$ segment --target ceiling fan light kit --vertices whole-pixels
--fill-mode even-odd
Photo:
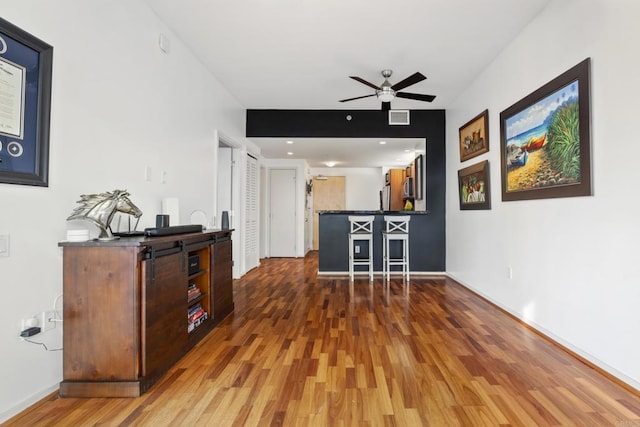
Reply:
[[[426,79],[421,73],[417,72],[403,80],[393,85],[387,80],[392,74],[392,70],[386,69],[381,72],[385,80],[380,86],[371,83],[357,76],[349,76],[353,79],[374,89],[376,93],[372,94],[340,100],[339,102],[346,102],[359,99],[375,96],[382,102],[382,111],[389,111],[391,110],[390,102],[396,97],[421,101],[430,102],[434,100],[436,96],[430,95],[401,92],[401,90]]]
[[[392,89],[383,87],[381,90],[376,91],[376,94],[378,98],[381,102],[389,102],[394,99],[396,94],[395,93]]]

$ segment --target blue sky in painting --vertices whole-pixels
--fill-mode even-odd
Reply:
[[[506,120],[506,138],[509,139],[539,126],[543,124],[547,117],[561,105],[569,99],[573,98],[578,99],[578,81],[575,81],[562,88],[539,101],[533,105],[511,117]]]

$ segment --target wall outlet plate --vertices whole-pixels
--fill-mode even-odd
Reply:
[[[56,310],[46,310],[41,313],[40,318],[40,325],[43,332],[47,331],[56,327],[56,321],[51,321],[48,319],[57,319],[57,314]]]

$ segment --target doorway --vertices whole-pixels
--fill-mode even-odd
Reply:
[[[313,222],[313,250],[319,250],[319,218],[318,211],[327,210],[345,210],[345,176],[318,176],[313,178],[313,213],[314,217]]]
[[[269,172],[270,181],[269,188],[270,199],[269,208],[269,226],[270,232],[269,257],[296,257],[296,169],[271,169]]]
[[[234,148],[219,140],[218,155],[218,176],[216,198],[217,211],[214,216],[217,218],[216,225],[220,226],[220,220],[222,216],[222,212],[226,211],[233,214],[233,170],[234,166],[233,149]],[[233,215],[231,215],[229,228],[234,228],[233,219]]]
[[[222,212],[227,210],[229,219],[229,227],[237,230],[232,233],[233,269],[233,278],[239,278],[245,272],[244,247],[244,227],[237,227],[242,223],[244,216],[241,210],[241,193],[244,189],[237,183],[242,183],[241,174],[244,170],[244,165],[242,161],[242,148],[241,144],[216,129],[215,134],[217,145],[215,152],[216,170],[213,179],[216,192],[214,196],[213,211],[211,226],[219,229],[221,225]]]

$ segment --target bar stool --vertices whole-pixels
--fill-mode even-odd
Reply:
[[[409,264],[409,226],[410,216],[384,216],[385,224],[385,228],[383,232],[383,275],[386,275],[387,282],[390,278],[391,266],[397,265],[402,267],[402,274],[408,281],[410,277]],[[401,241],[402,254],[398,257],[392,257],[390,251],[391,241]]]
[[[354,270],[356,265],[368,265],[370,281],[373,281],[373,224],[375,217],[373,216],[349,215],[348,219],[350,222],[349,245],[349,272],[350,280],[354,281]],[[354,250],[355,242],[366,241],[368,242],[368,257],[355,257]]]

